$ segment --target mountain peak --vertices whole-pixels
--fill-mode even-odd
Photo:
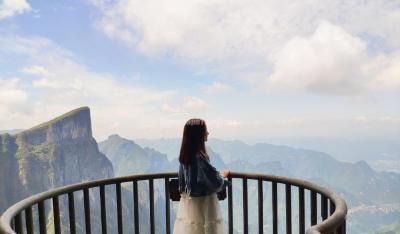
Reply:
[[[113,135],[109,135],[108,138],[109,139],[122,139],[122,137],[120,135],[116,134],[111,134]]]
[[[42,143],[46,141],[51,142],[58,142],[62,140],[69,139],[84,138],[88,138],[92,137],[92,133],[90,111],[89,107],[80,107],[55,118],[51,120],[38,125],[33,127],[18,134],[17,135],[23,138],[24,141],[30,144],[38,144]]]

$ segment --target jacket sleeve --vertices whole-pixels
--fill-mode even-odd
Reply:
[[[197,180],[198,183],[204,185],[208,190],[213,192],[217,192],[221,191],[224,187],[230,185],[231,183],[227,180],[222,177],[219,173],[214,166],[212,166],[206,159],[200,158],[199,161]]]

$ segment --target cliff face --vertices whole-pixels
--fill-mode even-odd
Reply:
[[[5,134],[0,135],[0,185],[0,213],[4,211],[8,206],[25,197],[32,194],[48,190],[52,188],[78,182],[114,176],[111,162],[103,154],[99,152],[97,143],[92,136],[92,132],[89,108],[83,107],[67,113],[48,122],[44,123],[15,135]]]

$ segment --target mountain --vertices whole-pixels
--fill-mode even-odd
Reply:
[[[145,147],[143,148],[134,142],[134,141],[123,138],[118,135],[111,135],[106,140],[99,143],[100,151],[104,153],[111,161],[114,167],[115,174],[118,176],[124,176],[133,174],[154,173],[173,171],[177,171],[178,166],[177,162],[170,162],[165,154],[159,152],[151,148]],[[147,181],[138,181],[139,191],[139,205],[144,208],[140,209],[141,222],[140,226],[143,230],[140,232],[149,233],[149,230],[143,229],[149,227],[147,217],[149,202],[148,198],[149,190]],[[164,195],[165,193],[164,180],[154,180],[154,198],[155,210],[164,210],[165,199]],[[165,220],[164,212],[155,212],[156,228],[157,233],[165,233],[165,223],[162,221]],[[173,225],[176,209],[176,208],[171,204],[171,221]],[[132,195],[127,197],[124,204],[130,204]],[[129,213],[128,212],[127,217],[133,217],[133,214]],[[132,185],[126,188],[131,191]],[[131,207],[133,205],[127,205]],[[133,233],[131,231],[127,233]]]
[[[135,139],[135,142],[139,145],[143,147],[147,147],[155,149],[160,152],[161,152],[165,153],[168,157],[169,160],[173,160],[179,156],[180,149],[181,139],[175,138],[170,138],[150,139],[145,139],[141,138],[139,139]]]
[[[92,132],[89,108],[83,107],[69,112],[50,121],[41,124],[32,128],[13,135],[6,133],[0,135],[0,183],[2,186],[0,189],[0,212],[4,211],[5,208],[28,195],[48,190],[52,188],[78,182],[114,176],[111,162],[98,150],[98,146],[95,140],[92,136]]]
[[[14,135],[23,131],[23,129],[12,129],[10,130],[0,130],[0,134],[4,134],[7,133],[13,135]]]
[[[265,143],[258,143],[253,145],[249,145],[240,141],[228,141],[212,138],[207,143],[209,149],[220,156],[227,166],[240,169],[245,168],[249,171],[255,172],[262,170],[259,165],[263,163],[279,162],[282,168],[279,174],[298,178],[306,179],[320,183],[324,183],[333,189],[347,193],[351,197],[350,202],[361,202],[369,204],[379,202],[385,202],[390,203],[398,201],[398,195],[400,195],[400,174],[385,172],[378,172],[374,170],[364,161],[359,161],[354,163],[339,161],[328,154],[319,151],[297,148],[281,145],[276,145]],[[165,148],[170,152],[177,152],[179,148],[180,139],[141,139],[136,141],[147,147],[153,147],[162,152]],[[239,162],[246,163],[245,167],[238,167],[234,166]]]
[[[240,141],[228,141],[216,139],[211,139],[207,142],[208,148],[221,157],[225,163],[224,166],[232,170],[247,172],[255,172],[286,176],[308,180],[329,188],[341,194],[345,199],[349,207],[349,211],[358,210],[349,214],[348,219],[348,227],[349,233],[356,233],[367,232],[368,230],[377,228],[380,224],[388,224],[400,218],[400,208],[387,209],[383,208],[374,210],[372,213],[370,209],[358,209],[358,207],[371,206],[383,207],[392,206],[398,207],[400,194],[400,174],[389,172],[381,172],[373,170],[365,161],[350,162],[338,161],[330,155],[319,151],[265,143],[259,143],[250,145]],[[180,139],[141,139],[135,141],[147,147],[152,147],[160,151],[165,150],[174,154],[168,157],[174,157],[179,149]],[[240,186],[237,187],[240,195]],[[241,200],[237,200],[239,205]]]
[[[110,135],[108,139],[99,143],[100,151],[104,153],[111,161],[114,166],[115,172],[118,176],[133,174],[152,173],[163,171],[172,171],[176,168],[172,168],[172,164],[168,160],[166,155],[147,147],[143,148],[135,143],[134,141],[123,138],[118,135]]]
[[[326,138],[304,137],[268,138],[263,141],[268,142],[276,145],[283,144],[291,147],[312,149],[328,153],[338,160],[343,161],[355,162],[357,161],[364,160],[369,163],[376,160],[400,160],[400,138],[384,137],[379,136],[375,137],[359,137],[357,138],[335,137]]]
[[[28,196],[54,188],[70,184],[114,176],[112,164],[105,155],[99,151],[97,143],[92,135],[90,111],[88,107],[83,107],[71,111],[54,119],[13,135],[6,133],[0,135],[0,189],[0,213],[14,203]],[[78,211],[82,206],[82,192],[75,192],[75,196],[77,211],[77,231],[83,230],[83,213]],[[65,198],[60,196],[60,214],[63,228],[68,231],[67,218],[68,205]],[[48,219],[53,216],[51,206],[47,201],[46,206]],[[99,202],[99,196],[91,193],[90,202],[95,203]],[[110,211],[115,210],[115,205],[109,203],[107,207]],[[116,222],[110,218],[110,225],[115,227]],[[99,213],[99,209],[93,208],[93,214]],[[94,231],[100,231],[95,226]],[[49,221],[50,227],[53,222]],[[94,222],[99,219],[94,218]]]

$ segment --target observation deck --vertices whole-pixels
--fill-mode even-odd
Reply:
[[[171,203],[178,203],[171,200],[169,196],[169,180],[179,175],[175,172],[167,173],[141,174],[96,180],[69,185],[46,191],[29,197],[20,201],[7,209],[0,218],[0,234],[31,233],[60,233],[69,232],[75,234],[80,227],[84,233],[95,233],[94,226],[103,234],[110,233],[123,234],[125,225],[132,225],[132,230],[136,234],[140,233],[140,214],[139,195],[140,191],[138,183],[146,182],[148,189],[148,200],[149,204],[147,212],[148,229],[151,234],[156,233],[155,221],[155,209],[154,182],[161,183],[163,187],[165,203],[165,215],[165,220],[160,220],[165,224],[165,234],[172,234],[171,215]],[[256,202],[256,210],[250,210],[251,214],[258,219],[256,229],[258,233],[267,233],[265,229],[266,223],[270,223],[272,233],[292,233],[295,227],[299,234],[336,233],[341,234],[346,232],[346,221],[347,207],[345,201],[336,193],[319,185],[303,180],[265,174],[234,172],[230,172],[228,180],[239,185],[239,191],[235,191],[237,186],[231,186],[227,188],[227,230],[229,234],[234,234],[234,215],[237,216],[239,212],[234,206],[234,196],[240,196],[241,206],[240,218],[242,222],[239,232],[245,234],[249,233],[249,197]],[[124,222],[123,213],[128,209],[122,199],[122,188],[130,188],[132,192],[132,221]],[[109,222],[111,214],[107,214],[111,202],[115,203],[115,217],[116,222],[115,229],[110,231]],[[82,227],[77,226],[79,216],[76,215],[79,204],[83,204]],[[254,193],[249,192],[249,183],[254,184]],[[113,197],[110,201],[107,196],[111,188]],[[265,213],[269,213],[271,220],[265,220]],[[93,222],[95,214],[100,222]],[[97,196],[100,202],[91,202]],[[98,214],[92,213],[93,209],[99,210]],[[62,224],[61,219],[68,220]],[[69,230],[61,232],[65,227]],[[265,200],[270,202],[264,204]],[[83,194],[81,197],[76,194]],[[48,218],[50,213],[52,218]]]

